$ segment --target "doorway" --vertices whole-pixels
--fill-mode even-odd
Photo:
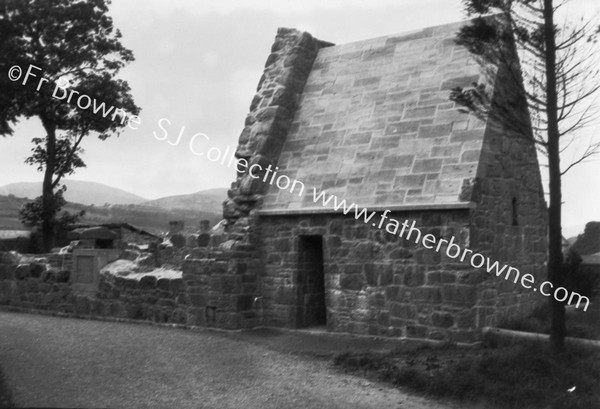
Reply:
[[[323,241],[322,236],[310,235],[310,236],[299,236],[299,262],[297,276],[298,299],[297,308],[297,327],[321,326],[326,325],[325,281],[324,276]]]

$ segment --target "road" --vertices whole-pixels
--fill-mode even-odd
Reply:
[[[396,389],[338,372],[325,360],[277,351],[259,344],[208,331],[194,331],[145,325],[75,319],[17,313],[0,312],[0,366],[4,371],[17,406],[34,407],[167,408],[365,408],[440,409],[448,407],[419,397],[407,395]]]

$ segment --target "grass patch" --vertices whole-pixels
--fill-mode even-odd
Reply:
[[[455,346],[425,347],[411,351],[395,351],[388,353],[347,353],[336,355],[333,364],[347,371],[365,375],[370,378],[404,387],[429,396],[455,400],[488,408],[516,408],[588,409],[600,406],[600,353],[573,349],[563,355],[555,357],[541,347],[519,345],[508,347],[467,349]],[[572,393],[567,391],[574,386]]]
[[[12,396],[10,391],[6,383],[4,375],[0,368],[0,408],[13,408],[15,407],[12,401]]]
[[[566,316],[566,322],[567,336],[595,340],[600,340],[600,300],[596,299],[591,304],[587,311],[570,307],[567,307]],[[549,334],[550,330],[550,312],[548,303],[544,302],[533,311],[529,316],[521,318],[516,318],[500,322],[498,326],[500,328],[520,331]]]

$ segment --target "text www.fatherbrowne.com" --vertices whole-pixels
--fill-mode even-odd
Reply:
[[[420,244],[424,247],[439,252],[443,251],[451,259],[456,259],[462,262],[467,262],[476,269],[484,269],[489,273],[508,280],[512,280],[515,284],[520,283],[524,288],[539,292],[546,297],[554,297],[557,301],[571,304],[575,303],[576,309],[583,305],[583,310],[587,311],[590,300],[586,297],[562,287],[555,288],[551,282],[545,281],[539,285],[535,285],[535,277],[529,273],[522,275],[518,268],[490,260],[490,258],[467,248],[461,248],[455,241],[453,236],[448,240],[439,238],[432,234],[423,234],[414,221],[405,220],[401,223],[397,220],[388,216],[390,210],[379,213],[360,207],[354,203],[347,204],[346,200],[341,200],[336,196],[313,188],[313,202],[343,213],[353,215],[356,219],[380,229],[384,228],[387,233],[396,235],[407,240],[414,240],[415,244]]]

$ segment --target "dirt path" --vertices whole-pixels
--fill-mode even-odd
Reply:
[[[0,312],[0,362],[17,405],[31,407],[101,407],[120,408],[129,407],[210,408],[396,408],[443,409],[440,405],[421,398],[408,396],[394,389],[337,372],[325,361],[277,352],[260,345],[212,333],[138,325]]]

